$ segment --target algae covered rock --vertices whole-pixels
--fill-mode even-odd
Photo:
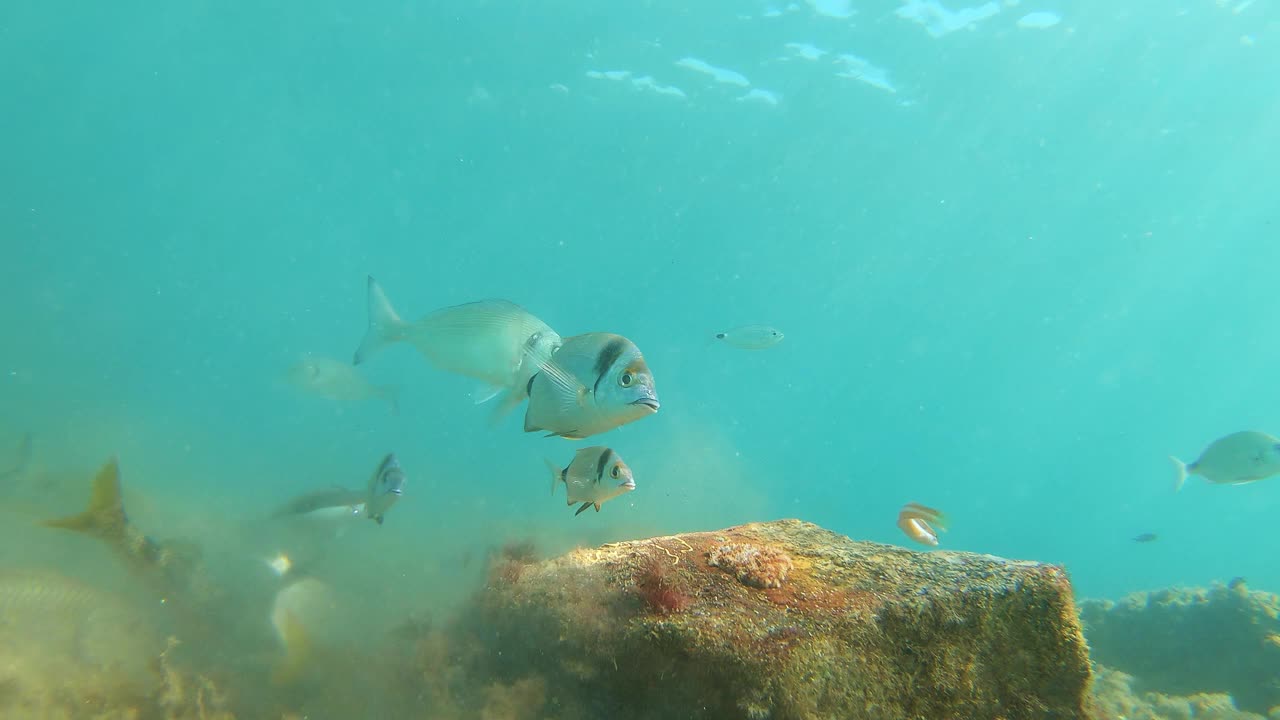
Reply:
[[[507,554],[491,570],[491,580],[453,630],[453,642],[467,648],[470,681],[510,684],[535,676],[547,705],[539,718],[773,718],[778,719],[855,718],[1084,718],[1090,673],[1088,655],[1077,621],[1069,581],[1060,567],[964,553],[915,551],[850,539],[805,522],[786,520],[580,549],[544,562]]]
[[[1263,715],[1280,706],[1280,598],[1274,594],[1249,590],[1242,579],[1233,580],[1229,585],[1217,584],[1210,588],[1175,588],[1130,595],[1119,602],[1092,600],[1081,602],[1081,618],[1085,625],[1094,660],[1136,677],[1136,686],[1144,690],[1187,696],[1203,693],[1225,693],[1231,695],[1240,709]]]

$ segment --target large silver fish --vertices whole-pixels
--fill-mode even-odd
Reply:
[[[525,400],[529,380],[560,346],[561,337],[545,323],[515,303],[499,299],[484,300],[435,310],[413,323],[401,319],[374,278],[368,277],[369,327],[354,357],[354,364],[359,365],[386,346],[399,342],[408,342],[438,368],[480,380],[485,387],[477,402],[481,403],[501,394],[505,395],[494,409],[491,419],[496,422]]]
[[[390,386],[376,386],[369,382],[355,366],[327,357],[308,355],[288,369],[286,376],[290,383],[304,391],[330,400],[351,402],[377,398],[388,403],[393,413],[398,413],[397,388]]]
[[[660,406],[653,377],[639,349],[627,338],[611,333],[588,333],[567,338],[549,361],[542,363],[542,370],[532,377],[528,385],[529,402],[524,425],[525,432],[541,431],[571,439],[580,439],[612,429],[657,412]]]
[[[599,513],[602,503],[636,489],[635,481],[631,470],[616,452],[607,447],[595,446],[578,450],[570,464],[562,469],[545,459],[544,462],[552,474],[552,493],[561,482],[566,486],[567,505],[582,503],[574,515],[580,514],[592,506]]]
[[[1207,447],[1196,461],[1188,464],[1170,455],[1176,471],[1175,491],[1180,490],[1189,475],[1198,475],[1216,484],[1242,484],[1263,479],[1280,473],[1280,439],[1263,432],[1253,431],[1243,431],[1230,434],[1216,440]]]

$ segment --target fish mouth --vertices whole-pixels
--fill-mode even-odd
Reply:
[[[402,495],[403,491],[400,489],[393,489],[388,492],[397,496],[398,496]]]
[[[634,481],[629,481],[622,483],[619,487],[626,491],[631,491],[635,489],[636,485]]]
[[[660,408],[660,404],[656,398],[643,398],[630,403],[632,405],[637,405],[646,407],[653,412],[657,412]]]

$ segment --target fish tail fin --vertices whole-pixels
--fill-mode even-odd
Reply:
[[[124,546],[128,520],[123,507],[120,476],[117,459],[113,457],[100,469],[93,482],[91,498],[86,510],[78,514],[41,522],[43,526],[82,532],[101,539],[114,546]]]
[[[563,474],[562,469],[557,467],[554,463],[544,458],[544,463],[552,475],[551,490],[551,494],[554,495],[559,483],[563,481]]]
[[[377,396],[389,404],[391,415],[399,415],[400,411],[399,398],[400,390],[398,386],[390,385],[376,387]]]
[[[1188,470],[1186,465],[1183,461],[1171,455],[1169,457],[1175,468],[1176,476],[1174,489],[1176,493],[1181,490],[1188,476]]]
[[[405,339],[409,325],[398,316],[379,283],[372,276],[368,276],[368,327],[360,345],[354,355],[353,364],[358,365],[367,360],[374,354],[389,345]]]
[[[274,664],[271,675],[271,682],[277,686],[289,685],[297,681],[305,669],[311,654],[311,640],[305,628],[292,611],[285,610],[281,631],[286,654]]]

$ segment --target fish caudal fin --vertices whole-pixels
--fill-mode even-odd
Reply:
[[[1169,457],[1175,468],[1176,476],[1174,489],[1176,493],[1181,490],[1189,474],[1186,463],[1171,455]]]
[[[564,480],[563,471],[549,460],[544,458],[544,463],[552,475],[551,490],[551,494],[554,495],[559,484]]]
[[[99,471],[93,482],[91,498],[87,509],[81,513],[67,517],[44,521],[43,526],[83,532],[118,547],[125,543],[127,522],[122,500],[120,476],[117,459],[112,457]]]
[[[509,391],[502,396],[491,412],[488,420],[490,427],[495,427],[501,423],[524,399],[523,395]]]
[[[278,686],[291,684],[298,680],[304,671],[311,655],[311,641],[304,627],[292,611],[284,611],[281,631],[285,652],[284,656],[276,662],[271,674],[271,682]]]
[[[367,360],[374,354],[389,345],[405,339],[409,325],[399,317],[386,296],[380,285],[373,277],[368,276],[368,327],[360,345],[354,355],[353,364],[359,365]]]

